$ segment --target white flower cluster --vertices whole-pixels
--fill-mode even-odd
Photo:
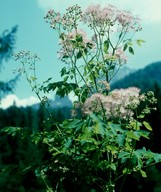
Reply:
[[[125,120],[133,117],[134,113],[134,111],[138,106],[141,103],[139,102],[144,100],[144,95],[140,94],[140,89],[139,89],[135,87],[129,87],[131,88],[123,89],[117,89],[113,90],[110,94],[106,96],[102,94],[98,93],[94,94],[86,100],[82,109],[83,113],[86,114],[97,113],[101,113],[105,115],[107,119],[114,118],[121,119],[125,119]]]

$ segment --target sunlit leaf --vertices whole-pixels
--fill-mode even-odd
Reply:
[[[138,46],[139,46],[143,45],[141,44],[145,42],[145,41],[141,39],[137,39],[136,42]]]
[[[147,176],[146,172],[142,170],[140,170],[140,174],[141,172],[142,177],[146,178]]]
[[[113,162],[111,165],[110,163],[110,168],[114,171],[116,171],[116,166]]]
[[[111,151],[117,151],[118,149],[118,147],[114,145],[107,145],[106,148]]]
[[[146,128],[147,129],[150,131],[152,131],[152,128],[148,122],[144,121],[143,120],[143,124]]]
[[[128,137],[136,140],[139,140],[140,136],[136,133],[138,132],[128,131],[127,130],[126,134]]]

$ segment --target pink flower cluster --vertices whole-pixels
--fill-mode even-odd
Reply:
[[[106,54],[105,57],[107,59],[110,61],[110,60],[113,61],[118,61],[118,63],[119,65],[126,64],[128,60],[128,58],[125,53],[121,48],[117,48],[119,49],[116,49],[114,55],[111,53]]]
[[[46,20],[49,24],[50,22],[50,27],[54,29],[58,28],[57,27],[57,25],[60,25],[62,21],[62,20],[61,16],[59,12],[55,12],[54,10],[49,10],[46,16],[45,17]]]
[[[106,6],[103,8],[99,5],[95,4],[97,5],[90,5],[85,11],[82,17],[82,20],[90,26],[92,27],[95,26],[99,27],[112,26],[115,24],[113,23],[117,23],[123,27],[127,26],[129,29],[136,30],[136,31],[141,30],[141,29],[138,17],[134,17],[131,13],[123,10],[119,10],[114,6],[110,5]],[[127,30],[126,28],[125,30]]]
[[[64,34],[62,39],[60,41],[61,48],[59,52],[58,51],[59,55],[59,58],[63,58],[65,56],[71,57],[74,53],[74,55],[78,53],[80,51],[80,47],[79,49],[80,45],[82,50],[83,46],[85,49],[87,46],[87,44],[89,44],[93,47],[95,46],[93,42],[87,38],[87,34],[82,30],[74,30],[74,31],[67,33],[69,34]],[[81,38],[82,40],[81,39],[78,43],[77,41],[77,38]]]
[[[118,10],[115,6],[109,5],[102,7],[98,4],[91,4],[83,13],[79,5],[74,5],[66,9],[66,13],[61,15],[60,13],[52,10],[49,10],[45,18],[47,22],[49,22],[52,28],[57,30],[59,35],[60,40],[59,45],[60,45],[60,49],[58,53],[58,57],[64,62],[68,62],[67,59],[71,59],[73,56],[77,59],[81,58],[84,53],[90,55],[95,54],[97,60],[104,58],[107,61],[111,61],[111,63],[117,64],[121,65],[127,63],[127,57],[124,52],[121,46],[123,46],[125,37],[127,32],[131,30],[137,31],[141,29],[138,18],[133,16],[130,12],[122,10]],[[93,29],[94,35],[88,40],[86,33],[82,30],[78,30],[79,26],[82,22],[86,24]],[[120,32],[118,42],[113,42],[111,33],[115,31]],[[108,50],[104,51],[104,46],[105,39],[109,44],[107,49]],[[98,50],[101,48],[104,52],[103,51],[102,56]],[[77,40],[83,38],[79,42],[79,44]]]
[[[80,19],[82,15],[82,13],[81,9],[78,5],[74,5],[70,7],[69,6],[66,10],[66,13],[63,15],[62,15],[58,12],[53,11],[55,10],[49,10],[46,16],[45,17],[46,21],[49,23],[50,23],[51,28],[55,29],[57,29],[55,28],[60,29],[60,26],[63,27],[64,30],[68,30],[68,31],[74,27],[76,27],[75,24],[76,26],[76,21]]]
[[[91,5],[87,8],[82,17],[82,20],[86,23],[88,23],[92,25],[92,23],[95,25],[100,26],[104,23],[108,23],[114,21],[115,17],[115,12],[116,8],[114,6],[110,5],[107,6],[103,8],[98,4],[99,5]]]
[[[119,64],[126,63],[127,63],[128,58],[127,57],[124,52],[121,48],[117,48],[119,49],[116,49],[115,54],[117,60],[118,58]]]
[[[143,29],[141,28],[140,24],[140,20],[137,16],[135,17],[128,11],[122,10],[120,11],[118,11],[116,18],[120,24],[124,27],[128,26],[130,28],[127,30],[126,28],[127,32],[129,30],[131,30],[129,29],[139,31]]]
[[[113,90],[110,94],[106,96],[102,94],[98,93],[93,94],[93,95],[86,100],[82,109],[83,113],[85,114],[98,113],[105,114],[107,119],[124,119],[124,120],[132,118],[134,114],[134,110],[137,108],[140,103],[140,101],[144,100],[144,96],[140,94],[140,89],[139,89],[135,87],[129,87],[131,88],[123,89],[119,89]]]

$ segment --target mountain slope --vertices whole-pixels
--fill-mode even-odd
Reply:
[[[69,98],[68,96],[62,97],[64,98],[61,98],[57,95],[56,94],[54,100],[49,99],[51,100],[49,100],[50,108],[55,109],[66,108],[64,107],[68,108],[72,108],[72,102]],[[39,103],[32,105],[32,108],[37,109],[35,110],[39,109],[40,105],[40,103]]]
[[[112,84],[111,88],[113,89],[118,88],[125,88],[133,86],[139,87],[142,91],[146,91],[152,89],[153,89],[154,85],[157,84],[160,86],[161,86],[161,61],[157,62],[150,64],[144,68],[142,69],[140,69],[126,76],[122,79]]]

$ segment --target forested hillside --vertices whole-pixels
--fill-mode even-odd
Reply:
[[[0,173],[0,191],[7,192],[45,192],[46,186],[43,181],[36,176],[35,170],[37,166],[42,166],[48,162],[48,153],[47,147],[40,145],[35,146],[35,145],[30,138],[30,135],[35,132],[39,132],[44,130],[44,125],[47,121],[48,114],[41,105],[37,106],[25,107],[20,107],[12,106],[6,109],[0,109],[0,130],[6,127],[9,127],[10,131],[14,131],[12,136],[5,133],[0,133],[0,170],[2,170]],[[57,107],[53,111],[54,116],[56,121],[62,122],[65,118],[70,118],[70,114],[71,108],[63,105],[59,101],[59,108],[57,104]],[[21,136],[22,132],[20,131],[17,135],[13,134],[16,127],[21,127],[24,133],[23,138]],[[47,130],[54,130],[55,128],[49,125]],[[58,102],[53,102],[53,106],[55,104]]]
[[[131,86],[135,86],[140,88],[142,91],[153,90],[156,84],[158,84],[158,86],[161,86],[161,61],[157,62],[150,64],[146,67],[142,69],[140,69],[132,73],[131,73],[124,78],[114,83],[113,82],[112,89],[117,88],[126,88]]]

